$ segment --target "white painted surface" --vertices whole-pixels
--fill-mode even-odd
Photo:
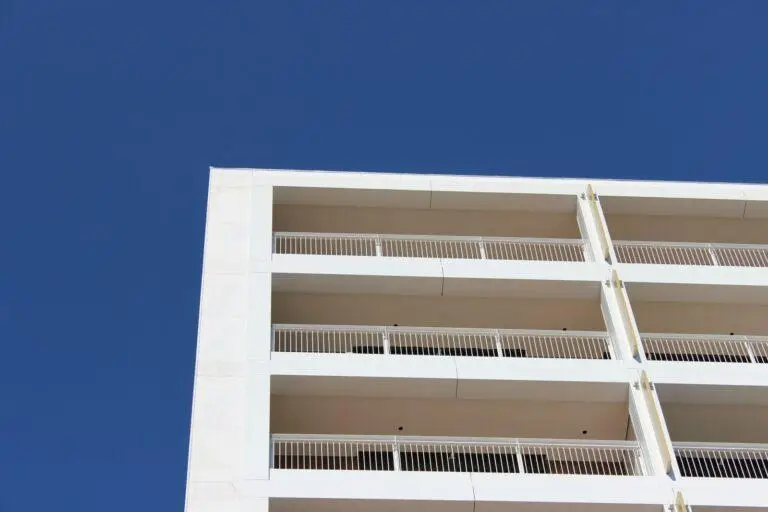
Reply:
[[[768,212],[768,186],[584,180],[225,169],[211,169],[186,505],[187,512],[267,511],[269,498],[275,511],[330,510],[453,510],[488,512],[507,510],[656,510],[673,502],[676,489],[695,507],[768,507],[766,481],[694,479],[670,480],[660,469],[665,439],[657,437],[652,410],[659,397],[674,405],[668,415],[675,432],[692,432],[704,412],[684,408],[722,403],[755,408],[768,393],[767,365],[650,363],[631,358],[635,316],[623,317],[616,287],[604,285],[616,275],[624,282],[641,325],[667,326],[684,333],[689,327],[765,335],[762,311],[768,303],[768,270],[681,266],[358,257],[271,255],[271,233],[285,223],[289,228],[307,225],[394,226],[396,232],[438,232],[467,234],[526,233],[538,237],[570,232],[588,241],[595,255],[613,247],[599,248],[601,220],[613,238],[710,241],[762,244]],[[628,395],[639,412],[639,438],[650,455],[657,477],[579,477],[573,476],[404,473],[390,474],[269,470],[270,402],[290,395],[303,400],[367,399],[476,401],[494,399],[509,404],[527,395],[543,402],[557,397],[606,407],[620,403],[643,369],[657,388]],[[360,301],[385,308],[373,314],[351,307],[347,317],[380,317],[399,310],[418,317],[419,308],[443,306],[417,301],[456,301],[439,313],[424,314],[425,325],[483,326],[484,320],[503,319],[506,327],[554,328],[555,323],[602,325],[611,333],[619,361],[559,361],[405,357],[396,361],[270,353],[270,326],[274,318],[321,315],[311,300],[316,294],[338,304]],[[751,424],[752,439],[759,439],[765,416],[731,411],[732,417]],[[600,197],[597,215],[578,205],[590,186]],[[514,310],[508,315],[482,309],[492,303]],[[719,431],[699,430],[703,441]]]
[[[439,501],[448,506],[461,503],[467,508],[450,508],[449,510],[476,510],[474,506],[486,510],[495,510],[492,505],[527,503],[566,503],[576,506],[580,504],[608,504],[616,506],[627,504],[658,506],[673,496],[662,479],[650,477],[516,475],[491,475],[480,473],[420,473],[360,472],[328,471],[315,473],[291,470],[274,470],[271,476],[269,493],[274,498],[349,499],[407,501],[421,510],[421,501]]]
[[[678,392],[686,401],[711,402],[717,399],[721,401],[745,401],[751,403],[763,396],[763,401],[768,402],[768,393],[764,388],[768,383],[768,365],[764,364],[730,363],[721,363],[657,362],[646,362],[648,374],[658,385],[677,385]]]
[[[663,479],[654,477],[628,477],[571,475],[567,476],[555,475],[495,475],[472,473],[472,480],[477,503],[492,502],[561,502],[577,504],[582,503],[605,504],[656,504],[664,501],[667,495]]]
[[[766,507],[766,498],[768,494],[768,480],[730,479],[698,478],[683,478],[677,483],[677,487],[682,491],[688,504],[696,508],[700,505],[730,507]]]
[[[406,174],[359,172],[338,172],[314,170],[238,169],[221,169],[213,168],[212,173],[226,173],[228,180],[236,181],[243,178],[237,175],[252,175],[256,183],[269,184],[279,187],[334,189],[370,190],[443,192],[441,191],[462,192],[550,195],[574,195],[584,191],[588,184],[592,184],[596,193],[603,197],[632,197],[674,199],[714,199],[722,201],[768,201],[768,185],[744,184],[613,180],[598,180],[563,178],[544,178],[438,175],[434,174]]]
[[[271,260],[271,228],[272,186],[252,186],[251,180],[234,173],[212,173],[206,229],[198,343],[191,427],[186,512],[243,510],[244,502],[230,490],[244,478],[267,479],[269,474],[269,378],[268,367],[271,334],[271,276],[264,265]],[[249,504],[249,510],[267,510],[267,500],[261,499]]]
[[[418,508],[418,502],[432,500],[437,497],[444,502],[464,502],[471,508],[473,500],[472,476],[468,473],[431,473],[328,471],[314,472],[294,470],[273,470],[270,477],[269,488],[270,497],[314,498],[325,499],[342,498],[346,499],[401,500],[412,501]]]
[[[621,401],[626,399],[626,387],[635,373],[616,361],[513,360],[476,358],[413,356],[397,356],[393,357],[325,354],[309,356],[297,354],[274,353],[271,365],[273,393],[286,394],[413,397],[418,396],[471,398],[485,399],[490,398],[522,399],[532,396],[542,399],[557,399],[598,401]]]
[[[768,304],[768,269],[758,268],[737,268],[671,265],[616,264],[615,268],[635,298],[645,301],[733,302],[743,303]]]

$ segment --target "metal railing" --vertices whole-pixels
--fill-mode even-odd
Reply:
[[[697,334],[642,334],[641,337],[646,359],[650,361],[693,362],[737,363],[768,363],[768,337],[748,336]]]
[[[605,441],[461,438],[301,435],[272,435],[272,468],[297,470],[378,471],[460,472],[511,473],[641,476],[647,474],[638,444],[631,441]]]
[[[392,355],[492,357],[564,359],[615,359],[607,332],[554,331],[528,330],[398,327],[343,326],[327,325],[292,325],[278,324],[273,326],[272,347],[273,352],[343,354],[369,354]]]
[[[761,444],[689,443],[673,443],[675,453],[681,476],[686,477],[732,478],[763,479],[768,478],[768,445]]]
[[[509,260],[582,262],[591,260],[589,249],[582,239],[552,239],[438,236],[416,235],[305,233],[276,232],[273,236],[273,250],[275,254],[327,255],[340,256],[366,256],[424,258]]]
[[[620,263],[649,264],[713,266],[738,267],[768,267],[768,246],[727,244],[696,243],[656,242],[613,241],[614,251]]]

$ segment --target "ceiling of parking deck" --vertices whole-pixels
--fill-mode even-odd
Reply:
[[[660,400],[662,404],[714,405],[718,404],[768,406],[768,393],[765,392],[765,388],[760,386],[746,386],[742,385],[724,386],[693,384],[660,383],[655,381],[655,385]]]
[[[496,210],[517,210],[551,212],[575,212],[577,194],[532,194],[510,193],[442,191],[426,190],[383,190],[336,188],[318,188],[276,187],[274,195],[276,204],[297,204],[339,206],[379,207],[392,208],[425,209]]]
[[[633,282],[625,282],[629,296],[631,301],[665,302],[723,303],[734,303],[758,305],[768,304],[768,287],[756,285],[721,285],[715,286],[708,284]]]
[[[702,199],[680,198],[640,197],[600,196],[600,201],[605,215],[668,215],[755,219],[763,219],[768,218],[768,201],[757,201],[738,199]]]

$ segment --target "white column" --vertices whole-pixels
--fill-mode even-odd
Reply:
[[[644,371],[637,371],[637,377],[630,389],[630,407],[634,407],[637,422],[635,429],[638,440],[644,448],[644,453],[651,458],[650,465],[655,475],[669,475],[679,479],[679,473],[671,441],[658,397],[653,385]]]
[[[622,284],[618,279],[614,271],[611,280],[603,282],[601,297],[601,308],[606,325],[619,358],[628,366],[634,368],[640,368],[641,362],[636,355],[642,349],[639,345],[639,336],[626,294]]]
[[[247,364],[248,370],[246,423],[247,427],[247,436],[245,449],[246,467],[244,478],[250,480],[265,480],[269,479],[270,433],[269,423],[270,413],[270,386],[269,363],[271,352],[271,320],[272,278],[270,270],[270,264],[272,257],[272,233],[273,187],[268,185],[255,185],[251,188],[250,259],[248,282]]]
[[[607,253],[597,230],[597,226],[589,207],[589,199],[586,194],[581,194],[577,201],[577,221],[582,238],[586,243],[590,260],[597,262],[605,262]]]
[[[186,512],[240,512],[243,508],[243,497],[237,489],[246,478],[268,478],[269,396],[269,330],[271,227],[272,187],[252,187],[252,171],[211,169],[209,186],[196,365],[194,381],[186,504]],[[254,501],[255,510],[267,510],[267,499]],[[259,415],[253,414],[254,403],[258,403]],[[269,226],[253,225],[268,222]]]
[[[592,259],[597,262],[604,262],[608,261],[615,262],[615,256],[611,247],[610,236],[599,201],[592,188],[588,186],[586,191],[579,195],[577,202],[577,222],[582,235],[582,239],[586,241],[591,251]]]

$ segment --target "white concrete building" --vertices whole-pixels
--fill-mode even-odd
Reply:
[[[748,185],[233,169],[211,169],[187,487],[187,512],[422,511],[474,512],[691,510],[695,511],[768,511],[768,186]]]

